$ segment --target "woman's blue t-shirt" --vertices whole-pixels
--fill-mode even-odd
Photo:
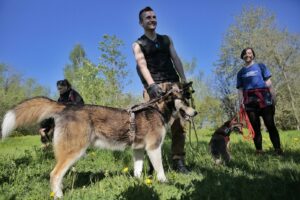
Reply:
[[[267,88],[265,81],[269,79],[271,77],[271,73],[267,67],[264,64],[260,63],[254,63],[254,64],[248,67],[244,67],[238,72],[237,77],[237,86],[236,84],[237,89],[242,88],[243,88],[244,92],[246,90],[262,88]]]

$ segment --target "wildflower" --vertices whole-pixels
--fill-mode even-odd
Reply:
[[[122,173],[127,173],[129,169],[127,168],[129,167],[125,167],[122,171],[124,172]]]
[[[150,185],[152,184],[152,180],[150,178],[146,178],[145,180],[145,184]]]
[[[53,191],[50,193],[50,198],[54,198],[55,194]]]

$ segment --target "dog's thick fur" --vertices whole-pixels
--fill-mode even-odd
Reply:
[[[166,125],[172,122],[173,117],[175,111],[182,111],[176,113],[181,116],[183,110],[186,115],[181,117],[181,121],[188,116],[194,116],[197,112],[192,108],[187,106],[182,99],[181,95],[178,91],[172,93],[160,103],[159,110],[149,107],[136,112],[135,117],[136,128],[134,141],[130,141],[129,133],[130,127],[129,115],[127,110],[102,106],[88,105],[80,106],[64,105],[44,97],[37,97],[22,102],[7,112],[4,118],[2,126],[2,138],[7,137],[13,129],[26,125],[37,123],[48,118],[53,117],[55,121],[55,125],[53,142],[53,146],[56,160],[56,164],[50,175],[50,180],[51,188],[55,195],[55,198],[62,197],[62,181],[63,177],[67,171],[85,152],[90,145],[115,150],[122,150],[127,146],[131,146],[133,150],[134,162],[134,176],[139,177],[141,176],[143,164],[144,151],[145,149],[160,181],[166,181],[165,174],[163,168],[161,154],[161,148],[166,132]]]
[[[215,163],[219,165],[223,163],[228,164],[231,159],[231,156],[229,150],[230,138],[230,134],[232,131],[236,131],[240,133],[242,133],[242,124],[238,123],[232,123],[231,121],[227,121],[220,127],[214,132],[209,143],[209,149]]]

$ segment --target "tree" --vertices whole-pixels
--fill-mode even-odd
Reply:
[[[124,88],[125,84],[127,84],[126,79],[129,72],[124,68],[127,64],[125,61],[125,56],[122,54],[121,49],[124,45],[123,41],[119,39],[115,36],[104,35],[102,40],[99,44],[99,49],[101,53],[99,60],[100,62],[98,68],[100,73],[103,77],[105,81],[105,88],[106,100],[105,105],[118,105],[123,100],[123,96],[122,92]]]
[[[295,83],[299,83],[298,76],[300,75],[299,56],[299,41],[299,36],[290,34],[287,30],[279,30],[275,24],[275,17],[266,10],[262,8],[256,8],[252,7],[248,9],[243,9],[240,15],[236,17],[235,23],[229,27],[222,44],[221,49],[220,57],[215,66],[215,74],[217,82],[216,89],[219,93],[223,106],[227,108],[227,115],[230,116],[236,112],[237,92],[235,88],[236,84],[236,74],[243,64],[243,61],[239,58],[241,50],[247,47],[253,47],[256,53],[256,58],[257,62],[263,62],[269,67],[272,73],[272,81],[277,93],[278,98],[276,121],[279,127],[287,129],[299,128],[299,108],[300,104],[299,91],[299,87],[296,87]],[[292,122],[288,126],[282,121],[287,121]]]
[[[80,45],[76,45],[70,55],[71,64],[67,65],[64,70],[65,77],[70,80],[71,84],[80,92],[86,103],[109,106],[125,106],[129,101],[133,100],[132,96],[122,93],[125,83],[126,85],[127,72],[125,69],[126,64],[125,59],[121,51],[122,46],[124,45],[122,41],[115,36],[104,35],[103,40],[99,42],[99,47],[100,53],[99,64],[95,64],[86,58],[84,48]]]
[[[211,81],[209,77],[205,76],[204,72],[200,70],[197,70],[197,60],[193,58],[191,62],[184,62],[183,67],[188,80],[193,81],[193,88],[195,89],[195,93],[193,94],[193,98],[196,110],[198,111],[198,115],[195,117],[195,121],[199,126],[200,128],[213,126],[214,127],[221,125],[224,117],[224,113],[220,107],[220,100],[214,96],[215,94],[212,89]]]
[[[75,74],[77,70],[81,67],[83,67],[83,65],[86,59],[86,54],[83,48],[80,44],[76,44],[74,48],[70,54],[69,59],[71,62],[71,64],[66,65],[65,69],[64,70],[64,74],[65,78],[69,80],[71,83],[78,78],[76,76]]]
[[[4,113],[14,105],[25,99],[37,96],[48,96],[49,94],[49,89],[45,88],[37,83],[34,79],[26,79],[24,80],[21,75],[13,71],[12,67],[11,67],[7,65],[2,63],[1,65],[0,63],[0,120],[1,122],[4,114]]]

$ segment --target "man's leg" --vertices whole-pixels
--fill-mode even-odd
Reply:
[[[181,173],[187,173],[189,172],[186,167],[185,164],[184,160],[185,156],[184,146],[185,144],[185,139],[186,135],[184,127],[181,125],[180,120],[178,117],[174,122],[171,127],[172,137],[172,144],[171,148],[173,165],[173,169]]]

